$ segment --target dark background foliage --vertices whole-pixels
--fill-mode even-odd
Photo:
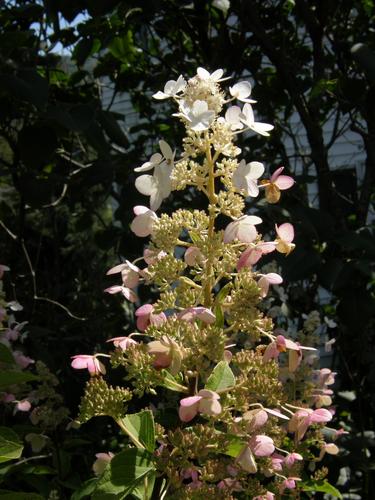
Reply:
[[[116,297],[107,297],[101,292],[108,283],[104,272],[123,258],[133,259],[141,253],[143,244],[129,230],[133,205],[146,202],[135,190],[133,168],[146,160],[160,138],[178,146],[182,130],[170,120],[170,105],[153,102],[150,96],[170,79],[194,73],[197,65],[210,69],[223,68],[236,79],[246,75],[253,83],[258,115],[276,127],[269,141],[255,136],[241,142],[244,152],[274,168],[282,164],[292,173],[297,162],[300,166],[296,187],[284,197],[281,206],[261,206],[264,218],[270,229],[274,221],[292,220],[298,232],[297,249],[287,260],[279,259],[289,288],[290,315],[297,318],[315,308],[335,318],[337,339],[334,363],[339,375],[339,390],[353,393],[355,400],[336,399],[338,416],[349,424],[353,433],[343,442],[348,452],[331,464],[334,481],[340,467],[351,466],[353,474],[343,489],[371,499],[372,435],[375,402],[374,325],[374,268],[375,244],[371,213],[374,194],[375,160],[375,70],[374,5],[372,0],[280,0],[276,1],[232,0],[228,15],[213,7],[210,1],[144,0],[123,1],[73,0],[17,0],[0,2],[0,176],[1,262],[12,267],[8,293],[24,305],[23,319],[29,321],[28,354],[44,361],[59,377],[64,397],[74,416],[83,388],[84,376],[69,369],[69,356],[78,353],[89,353],[104,345],[105,339],[133,330],[132,309]],[[347,130],[357,135],[366,158],[363,177],[355,178],[355,168],[347,171],[332,169],[330,150]],[[106,420],[86,427],[87,468],[104,435],[111,439]],[[73,489],[88,473],[83,465],[73,475],[73,465],[60,475],[60,486]],[[116,110],[116,99],[126,92],[139,121],[135,124]],[[168,212],[187,202],[199,206],[200,200],[189,193],[168,198],[162,208]],[[308,142],[304,151],[297,147],[292,121],[298,119]],[[309,207],[307,186],[318,184],[318,207]],[[103,106],[103,85],[113,88],[113,98]],[[319,304],[318,289],[329,290],[329,303]],[[335,125],[328,139],[324,127],[329,120]],[[149,291],[140,291],[146,301]],[[285,148],[286,141],[295,147]]]

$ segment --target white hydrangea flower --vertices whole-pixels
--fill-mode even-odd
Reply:
[[[268,131],[272,130],[275,126],[265,123],[259,122],[255,122],[253,110],[250,104],[246,103],[243,108],[241,113],[239,117],[242,122],[249,128],[254,131],[264,136],[269,136]]]
[[[163,200],[168,197],[171,192],[171,178],[172,167],[165,164],[161,164],[155,166],[153,175],[142,175],[136,179],[135,184],[136,187],[140,193],[150,197],[150,207],[152,211],[156,211],[160,206]]]
[[[243,190],[247,196],[253,197],[257,197],[259,193],[259,189],[257,183],[257,179],[263,175],[265,169],[262,163],[255,161],[246,164],[245,160],[242,159],[233,175],[232,180],[234,186],[239,190]]]
[[[244,129],[244,125],[240,119],[240,116],[242,112],[240,107],[236,106],[232,106],[227,109],[227,110],[225,114],[225,120],[229,125],[230,123],[231,129],[232,131]]]
[[[210,74],[207,70],[201,67],[198,67],[197,72],[197,76],[202,80],[209,80],[216,83],[222,81],[222,77],[224,72],[223,69],[218,69],[214,71],[214,72]]]
[[[243,81],[244,82],[239,82],[234,85],[233,87],[229,87],[229,91],[232,96],[233,97],[243,102],[248,103],[256,103],[257,101],[247,98],[250,96],[251,92],[251,86],[249,82]]]
[[[134,171],[139,172],[143,172],[151,170],[157,166],[165,163],[169,166],[173,167],[174,163],[175,151],[172,151],[171,147],[164,140],[159,141],[159,146],[162,154],[156,153],[151,156],[150,160],[144,163],[139,167],[135,168]]]
[[[154,98],[158,100],[163,100],[172,97],[176,98],[178,94],[184,90],[187,84],[185,80],[182,75],[180,75],[177,80],[178,81],[172,80],[168,81],[165,85],[164,88],[164,92],[160,91],[159,91],[152,96]]]
[[[208,129],[215,117],[215,112],[208,109],[208,105],[206,101],[196,100],[191,108],[187,106],[185,102],[180,102],[180,113],[172,115],[183,118],[188,122],[188,126],[191,130],[198,131],[203,131]]]

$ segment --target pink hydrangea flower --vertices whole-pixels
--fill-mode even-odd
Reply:
[[[23,369],[27,368],[29,365],[35,363],[35,361],[31,358],[25,355],[20,351],[16,350],[17,351],[13,351],[13,355],[16,363]]]
[[[27,399],[23,399],[25,400],[18,401],[15,406],[15,412],[17,411],[26,412],[30,411],[32,405],[31,404]]]
[[[132,222],[130,228],[137,236],[142,237],[146,237],[152,234],[153,228],[154,223],[158,218],[155,212],[144,206],[134,206],[133,210],[136,216]]]
[[[70,357],[74,360],[71,362],[71,366],[75,369],[87,369],[92,376],[106,373],[105,367],[99,360],[95,355],[84,355],[80,354],[82,355],[77,355]]]
[[[174,340],[169,338],[166,336],[162,336],[160,340],[153,341],[149,342],[147,346],[149,354],[154,355],[154,360],[153,365],[156,369],[169,368],[169,370],[172,375],[176,375],[180,371],[182,359],[182,351],[180,347]]]
[[[316,349],[300,345],[286,338],[282,335],[278,335],[273,342],[268,345],[263,355],[263,361],[267,362],[268,360],[273,359],[277,359],[280,353],[284,352],[288,349],[298,351],[304,350],[315,351]]]
[[[228,224],[224,232],[224,243],[229,243],[235,240],[245,243],[252,243],[256,238],[258,233],[255,226],[263,222],[262,221],[261,217],[244,215],[238,219]]]
[[[266,198],[269,203],[277,203],[279,200],[281,195],[280,191],[288,189],[292,187],[295,182],[293,178],[289,176],[281,175],[285,167],[279,167],[272,175],[268,181],[264,181]]]
[[[236,458],[236,462],[241,468],[247,472],[252,473],[256,473],[258,469],[257,466],[254,455],[259,457],[263,457],[270,456],[275,451],[275,447],[272,439],[265,435],[254,435],[250,440],[242,449],[239,454]]]
[[[122,350],[124,351],[131,345],[137,344],[137,342],[131,338],[126,336],[121,336],[123,337],[117,337],[109,339],[105,342],[113,342],[114,347],[118,347]]]
[[[194,307],[188,308],[182,311],[178,314],[178,318],[185,321],[192,322],[196,319],[200,320],[207,324],[211,324],[215,323],[216,319],[215,314],[209,309],[204,307],[198,306],[200,307]]]
[[[332,420],[332,414],[327,410],[322,408],[314,410],[307,408],[298,410],[293,416],[289,422],[288,430],[295,433],[296,440],[299,441],[303,438],[309,426],[315,423],[326,423]]]
[[[204,259],[204,257],[200,249],[194,246],[188,247],[184,255],[184,260],[187,265],[192,266],[202,263]]]
[[[115,285],[105,289],[104,292],[111,294],[122,293],[124,297],[128,300],[133,303],[137,301],[139,299],[138,298],[134,291],[127,287],[119,285]]]
[[[185,398],[180,401],[179,418],[184,422],[189,422],[199,413],[207,415],[216,415],[220,414],[222,410],[221,405],[219,401],[220,397],[216,392],[205,389],[201,389],[196,396],[189,397]]]
[[[93,471],[97,476],[101,475],[114,456],[115,455],[111,452],[107,452],[109,453],[98,453],[95,455],[96,459],[92,467]]]
[[[283,481],[280,486],[280,493],[281,493],[286,489],[295,489],[296,487],[296,481],[301,481],[301,479],[297,477],[289,477]]]
[[[268,293],[270,285],[278,285],[282,283],[283,281],[282,277],[276,273],[269,273],[265,274],[260,274],[261,277],[258,282],[258,285],[261,291],[261,297],[266,297]]]
[[[275,225],[277,236],[276,241],[275,239],[276,245],[276,250],[281,253],[288,255],[295,248],[295,244],[293,243],[294,237],[294,229],[291,223],[285,223],[279,226]]]
[[[163,251],[157,251],[149,249],[145,249],[143,253],[143,257],[145,262],[149,265],[153,265],[156,261],[161,259],[167,255],[167,253]]]
[[[301,455],[298,453],[294,452],[287,455],[284,460],[284,463],[286,467],[291,468],[297,460],[298,461],[302,461],[303,459],[302,455]]]
[[[250,267],[258,262],[262,256],[272,252],[276,249],[276,242],[261,242],[256,244],[252,243],[241,255],[237,263],[237,269],[238,271],[245,267]]]
[[[151,304],[145,304],[137,309],[135,312],[137,319],[137,328],[142,332],[146,330],[149,325],[159,325],[167,321],[166,315],[163,312],[158,314],[153,314],[154,306]]]
[[[106,275],[118,274],[116,273],[121,273],[122,280],[124,287],[133,288],[137,286],[139,282],[140,276],[140,269],[129,261],[126,259],[125,263],[119,264],[107,271]]]

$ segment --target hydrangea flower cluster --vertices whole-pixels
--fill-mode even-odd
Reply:
[[[120,274],[119,283],[107,289],[107,293],[120,293],[137,307],[135,311],[137,331],[126,336],[109,339],[114,348],[112,354],[76,355],[71,363],[74,368],[87,368],[91,376],[81,407],[79,419],[83,422],[96,415],[111,414],[130,439],[130,445],[141,446],[140,440],[128,428],[125,401],[149,393],[150,403],[144,410],[151,410],[156,427],[156,448],[152,455],[152,466],[157,476],[163,479],[159,498],[239,498],[268,499],[294,497],[298,489],[303,489],[302,471],[306,462],[316,462],[326,453],[337,453],[337,446],[324,441],[322,429],[333,418],[329,386],[333,383],[335,374],[327,370],[314,371],[306,353],[316,350],[288,337],[286,332],[276,330],[272,320],[261,311],[260,303],[270,292],[271,287],[282,283],[282,277],[274,272],[262,273],[259,266],[264,256],[276,251],[287,256],[294,248],[294,227],[288,222],[276,223],[274,237],[263,236],[260,231],[262,220],[253,210],[245,213],[245,204],[263,192],[268,203],[277,203],[283,191],[292,187],[295,181],[278,167],[268,179],[260,180],[265,171],[264,164],[251,158],[241,158],[241,149],[234,143],[239,133],[251,132],[267,136],[274,126],[256,120],[252,106],[251,85],[244,81],[229,87],[229,97],[222,88],[224,70],[219,69],[211,73],[199,67],[196,75],[187,81],[183,76],[167,82],[163,90],[153,94],[156,100],[172,99],[178,107],[174,115],[186,129],[181,155],[163,140],[159,142],[159,151],[135,170],[139,174],[135,184],[139,192],[149,198],[147,205],[134,207],[134,219],[130,228],[138,237],[151,238],[140,259],[116,265],[107,274]],[[169,215],[156,213],[172,191],[199,190],[207,199],[207,210],[180,209]],[[101,360],[109,357],[111,367],[122,369],[126,388],[108,386],[103,378],[106,368]],[[140,304],[137,291],[140,284],[152,285],[159,290],[159,299],[152,304]],[[219,229],[219,221],[227,220],[225,229]],[[98,386],[102,395],[99,401]]]

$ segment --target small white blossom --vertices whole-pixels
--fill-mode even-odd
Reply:
[[[175,114],[174,116],[180,117],[185,119],[188,123],[188,127],[192,130],[197,131],[202,131],[207,130],[214,119],[215,115],[214,111],[208,109],[207,102],[200,100],[196,100],[193,104],[192,109],[183,102],[180,103],[180,113]]]
[[[230,7],[230,1],[228,0],[213,0],[212,5],[223,12],[226,16],[228,10]]]
[[[251,106],[248,102],[244,106],[240,115],[240,119],[247,127],[260,134],[264,136],[269,136],[268,131],[272,130],[275,126],[265,123],[259,122],[255,122],[254,114]]]
[[[241,108],[237,106],[232,106],[227,109],[227,110],[225,114],[225,121],[231,126],[231,130],[236,131],[234,130],[239,130],[244,128],[244,124],[242,122],[240,118],[242,111],[241,113]]]
[[[143,163],[141,167],[134,168],[134,171],[139,172],[143,172],[151,170],[157,166],[165,163],[169,166],[173,166],[174,164],[175,151],[172,151],[171,147],[164,140],[159,141],[159,146],[162,154],[158,153],[153,154],[148,162]]]
[[[250,103],[256,103],[256,101],[248,98],[250,96],[251,92],[251,86],[249,82],[243,81],[245,82],[240,82],[236,83],[233,87],[229,87],[229,91],[232,96],[237,99],[243,102]]]
[[[158,210],[163,200],[168,197],[171,191],[171,177],[172,167],[163,164],[155,166],[153,175],[142,175],[136,179],[135,186],[140,193],[150,197],[150,207],[152,211]]]
[[[257,197],[259,193],[259,189],[257,183],[257,179],[263,175],[265,169],[262,163],[254,161],[247,164],[244,162],[246,161],[242,159],[233,175],[232,180],[234,186],[239,190],[243,190],[247,196],[253,197]]]
[[[177,80],[178,81],[171,80],[166,83],[164,87],[164,92],[160,91],[159,91],[151,97],[159,100],[163,100],[172,97],[177,97],[177,93],[178,94],[184,90],[186,86],[186,82],[182,75],[180,75]]]
[[[210,74],[207,70],[201,67],[198,67],[197,72],[198,77],[202,80],[209,80],[212,82],[216,83],[221,81],[224,72],[223,69],[218,69],[214,71],[214,72]]]

